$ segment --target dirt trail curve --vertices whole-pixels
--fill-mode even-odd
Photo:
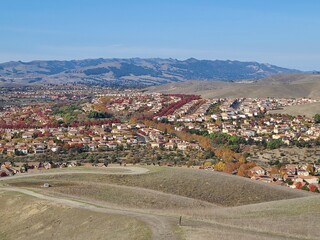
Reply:
[[[153,214],[149,214],[136,211],[129,209],[109,207],[106,205],[101,206],[95,203],[94,205],[89,202],[73,200],[72,199],[49,196],[34,192],[26,189],[13,187],[2,187],[0,190],[9,191],[13,191],[18,192],[35,197],[41,199],[65,205],[72,207],[79,208],[102,213],[112,214],[116,214],[128,216],[136,218],[144,222],[150,226],[152,231],[152,239],[159,240],[166,240],[177,239],[173,232],[172,225],[172,221],[166,217],[158,215]],[[61,175],[68,174],[108,174],[113,175],[117,174],[122,175],[131,175],[146,174],[149,170],[144,168],[138,167],[108,167],[108,169],[117,169],[121,170],[125,169],[127,171],[119,172],[96,171],[92,171],[81,170],[77,171],[47,172],[35,173],[16,175],[11,177],[5,178],[0,178],[0,180],[7,180],[25,178],[33,177],[38,176]]]
[[[115,214],[133,217],[146,223],[151,227],[153,240],[171,240],[180,239],[181,237],[176,235],[173,228],[177,223],[177,218],[159,215],[152,213],[150,214],[137,211],[130,209],[109,207],[105,204],[93,203],[87,202],[81,199],[77,200],[50,196],[45,195],[21,188],[9,187],[0,187],[0,191],[12,191],[17,192],[41,199],[72,207],[108,214]],[[230,225],[225,223],[197,220],[193,220],[188,218],[183,221],[183,226],[196,228],[199,227],[204,230],[209,229],[225,229],[225,231],[229,231],[236,233],[242,234],[244,230],[241,226]],[[257,236],[266,237],[262,239],[271,240],[285,240],[289,239],[298,240],[305,239],[312,240],[315,238],[311,238],[302,236],[297,236],[279,233],[275,233],[257,229],[251,229],[249,228],[245,230],[250,237],[252,233],[252,239]],[[220,239],[220,236],[212,236],[212,239]]]
[[[116,172],[101,171],[87,170],[73,170],[67,171],[69,170],[57,172],[44,171],[46,172],[25,173],[16,175],[9,177],[0,178],[0,181],[10,180],[13,179],[26,178],[38,176],[60,175],[71,174],[93,174],[114,175],[135,175],[144,174],[148,172],[149,172],[149,170],[145,168],[137,167],[109,167],[105,170],[113,169],[111,170],[124,170],[126,171]]]
[[[58,196],[49,196],[23,188],[11,187],[0,187],[0,191],[11,191],[18,192],[51,202],[66,205],[72,207],[108,214],[116,214],[133,217],[142,221],[149,225],[151,227],[152,235],[152,239],[157,240],[167,240],[178,239],[181,237],[174,233],[178,222],[178,218],[151,213],[146,213],[138,210],[119,207],[109,206],[110,205],[76,198],[72,197],[73,198]],[[41,173],[34,173],[22,175],[18,175],[6,178],[0,178],[0,180],[6,180],[39,176],[57,175],[66,174],[80,174],[78,173],[92,174],[143,174],[149,171],[148,169],[136,167],[129,167],[127,172],[87,171],[83,170],[75,171],[51,172]],[[243,229],[241,227],[212,221],[204,221],[187,218],[183,222],[183,226],[207,228],[214,228],[218,229],[223,228],[230,231],[242,233]],[[251,229],[249,228],[245,230],[249,234],[264,236],[268,239],[275,239],[279,240],[292,239],[313,239],[301,236],[288,236],[287,234],[275,233],[272,234],[263,230]]]

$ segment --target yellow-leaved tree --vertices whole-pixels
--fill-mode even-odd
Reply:
[[[225,163],[221,161],[219,161],[214,167],[215,170],[218,171],[223,171],[225,167]]]

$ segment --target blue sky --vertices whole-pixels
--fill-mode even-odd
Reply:
[[[154,57],[186,59],[192,57],[200,59],[224,59],[265,62],[287,67],[296,68],[304,70],[320,70],[320,14],[320,0],[184,0],[87,0],[1,0],[0,15],[0,62],[15,60],[30,61],[30,60],[102,58]]]

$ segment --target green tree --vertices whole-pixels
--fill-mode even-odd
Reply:
[[[112,114],[105,112],[101,112],[93,111],[89,113],[88,116],[90,118],[98,119],[105,118],[111,118],[112,116]]]
[[[282,140],[280,139],[271,139],[273,140],[269,140],[267,143],[267,148],[271,149],[275,149],[280,147],[282,144]]]
[[[104,165],[107,167],[109,164],[109,160],[104,160]]]

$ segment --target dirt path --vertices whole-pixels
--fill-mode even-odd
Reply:
[[[76,208],[85,209],[97,212],[111,214],[115,214],[133,217],[144,222],[150,226],[152,233],[152,239],[159,240],[181,239],[175,232],[175,227],[178,223],[178,218],[176,217],[162,215],[155,213],[149,213],[138,210],[121,207],[117,207],[111,206],[106,203],[101,203],[97,201],[93,201],[87,200],[73,196],[53,196],[46,195],[23,188],[11,187],[0,187],[0,191],[13,191],[18,192],[51,202],[65,205]],[[143,174],[148,172],[148,169],[136,167],[127,167],[128,172],[87,171],[83,170],[75,171],[50,172],[40,173],[33,173],[4,178],[0,178],[0,180],[6,180],[39,176],[59,175],[66,174],[116,174],[120,175],[123,174]],[[227,231],[233,232],[241,234],[244,230],[242,227],[222,223],[213,221],[207,221],[189,218],[190,217],[185,217],[183,221],[183,227],[199,228],[203,230],[208,229],[224,229]],[[255,236],[257,235],[265,237],[265,239],[277,239],[281,240],[288,239],[288,235],[279,233],[271,233],[261,230],[247,228],[245,231],[250,235]],[[307,238],[290,236],[291,239],[313,239],[311,238]],[[125,169],[120,167],[113,167],[119,169]],[[217,238],[212,236],[212,240]]]
[[[124,215],[133,217],[143,221],[148,224],[151,228],[152,232],[152,239],[159,240],[164,240],[177,239],[173,232],[172,228],[174,220],[173,217],[171,220],[167,217],[159,215],[151,214],[144,213],[132,210],[133,209],[117,208],[111,207],[105,204],[91,203],[87,201],[75,199],[65,198],[58,197],[45,195],[21,188],[9,187],[0,188],[0,190],[20,192],[21,193],[35,197],[41,199],[77,208],[85,209],[97,212],[103,213]],[[112,169],[127,170],[123,172],[94,171],[79,170],[79,171],[71,170],[73,171],[50,172],[30,173],[12,176],[13,177],[0,178],[0,180],[7,180],[25,178],[40,176],[60,175],[69,174],[93,174],[116,175],[133,175],[144,174],[150,171],[146,168],[136,167],[109,167],[105,170]]]
[[[74,170],[70,171],[66,170],[67,171],[54,172],[46,171],[42,172],[26,173],[18,174],[13,176],[0,178],[0,181],[10,180],[13,179],[26,178],[38,176],[62,175],[69,174],[93,174],[114,175],[135,175],[144,174],[148,172],[149,172],[149,170],[145,168],[137,167],[107,167],[105,171],[81,170]],[[108,172],[108,168],[109,169],[115,170],[114,169],[124,170],[126,171],[120,172]]]
[[[84,209],[101,213],[113,214],[117,214],[122,215],[133,217],[143,221],[148,224],[151,228],[152,232],[152,239],[159,240],[167,240],[176,239],[178,238],[174,235],[172,227],[174,219],[170,219],[166,217],[158,215],[144,213],[128,209],[122,208],[107,207],[106,205],[99,205],[95,203],[94,205],[88,202],[82,200],[80,201],[64,198],[49,196],[34,192],[26,189],[10,187],[0,188],[0,190],[17,192],[41,199],[61,204],[72,207]]]
[[[124,208],[118,208],[110,207],[106,204],[95,203],[88,202],[82,199],[74,199],[55,197],[41,194],[26,189],[10,187],[11,188],[0,188],[0,190],[19,192],[30,196],[68,206],[102,213],[123,215],[133,217],[145,222],[151,227],[152,233],[152,239],[157,240],[164,240],[181,239],[174,232],[173,226],[177,225],[177,219],[173,217],[159,215],[152,213],[145,213]],[[264,239],[269,240],[273,239],[281,240],[292,239],[296,240],[305,239],[315,239],[301,236],[296,236],[278,233],[271,233],[266,231],[254,229],[244,229],[238,226],[215,222],[199,220],[195,220],[188,218],[184,218],[183,223],[183,227],[190,227],[194,229],[198,228],[204,231],[215,229],[224,229],[224,231],[229,231],[234,233],[243,234],[245,231],[252,239],[256,236],[261,237],[258,239]],[[220,236],[211,236],[210,239],[220,239]]]

